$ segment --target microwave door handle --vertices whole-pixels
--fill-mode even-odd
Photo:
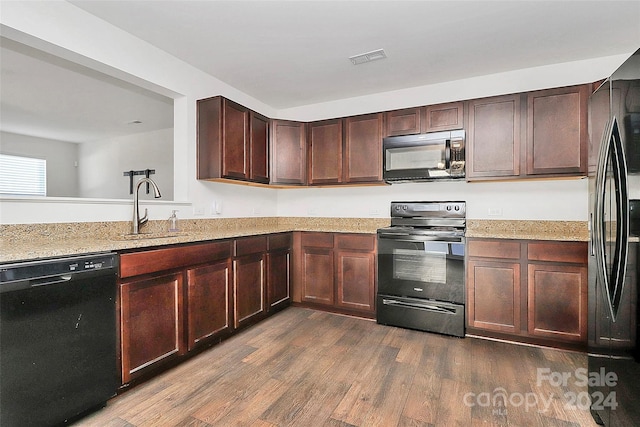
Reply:
[[[450,139],[446,139],[445,144],[445,170],[449,170],[450,169],[451,161],[451,141]]]

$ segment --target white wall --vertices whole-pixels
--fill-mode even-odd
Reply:
[[[278,190],[278,216],[359,217],[389,217],[390,201],[446,201],[461,200],[467,202],[467,217],[471,219],[513,219],[524,220],[529,219],[583,221],[587,219],[588,205],[587,179],[574,179],[570,180],[542,180],[518,182],[476,182],[472,183],[452,181],[439,182],[394,184],[382,187],[354,187],[323,189]]]
[[[78,145],[74,143],[41,138],[5,132],[0,132],[0,153],[35,158],[46,160],[47,195],[58,197],[75,197],[79,196],[78,185],[78,171],[75,165],[78,157]]]
[[[151,176],[161,190],[162,198],[166,200],[174,200],[173,189],[173,157],[166,154],[173,152],[173,128],[147,132],[142,132],[120,137],[88,142],[79,145],[78,155],[79,197],[94,198],[127,199],[132,197],[129,192],[129,177],[123,175],[124,171],[154,169],[156,173]],[[153,199],[153,191],[147,195],[142,189],[139,193],[140,199]],[[134,176],[134,183],[139,180],[142,176]]]
[[[172,209],[178,209],[182,218],[195,217],[191,203],[202,205],[212,200],[224,200],[225,212],[222,216],[239,216],[248,210],[244,206],[249,199],[260,206],[265,215],[276,214],[276,193],[272,190],[234,186],[230,189],[219,184],[198,182],[195,178],[196,100],[221,94],[269,117],[277,117],[275,109],[229,86],[217,79],[197,69],[64,1],[3,2],[0,17],[1,35],[65,58],[174,98],[174,202],[152,202],[149,214],[150,219],[165,219]],[[131,201],[61,199],[42,202],[2,197],[0,201],[0,223],[8,224],[17,223],[107,221],[130,220]]]
[[[290,215],[310,214],[333,216],[384,216],[390,199],[427,199],[452,195],[469,200],[469,215],[474,218],[484,217],[489,206],[503,206],[503,219],[530,218],[561,219],[586,219],[587,186],[581,181],[548,181],[478,184],[449,183],[403,184],[386,188],[276,190],[196,181],[195,176],[196,117],[195,100],[209,96],[223,95],[269,117],[307,121],[378,111],[593,81],[608,76],[625,59],[625,55],[510,72],[464,80],[278,111],[111,25],[63,1],[32,2],[3,2],[0,20],[3,35],[48,51],[174,98],[174,193],[175,203],[158,202],[150,210],[150,219],[164,219],[171,208],[179,209],[182,218]],[[3,199],[0,212],[0,223],[64,222],[69,221],[129,220],[130,202],[82,202],[71,200],[58,200],[52,208],[46,204]],[[213,202],[221,202],[223,212],[218,215],[211,211]],[[574,208],[559,208],[554,204],[569,201]],[[349,208],[331,208],[341,204]]]

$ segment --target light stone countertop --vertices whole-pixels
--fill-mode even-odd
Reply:
[[[549,221],[527,220],[467,220],[466,237],[535,240],[579,241],[589,241],[588,221]]]
[[[313,217],[269,217],[265,218],[232,218],[189,220],[180,220],[179,224],[181,231],[177,233],[166,232],[167,221],[151,221],[143,228],[142,233],[150,233],[153,238],[139,239],[129,239],[125,236],[129,233],[130,222],[65,223],[0,225],[0,263],[102,252],[126,250],[184,243],[189,243],[255,235],[294,231],[306,231],[360,233],[374,234],[377,229],[390,225],[390,218],[335,218]],[[544,240],[588,241],[587,223],[576,221],[513,221],[467,220],[467,237]]]
[[[166,231],[167,221],[151,221],[142,229],[142,233],[149,233],[150,238],[136,239],[126,235],[130,232],[130,222],[68,223],[0,225],[0,263],[84,254],[145,248],[184,243],[192,243],[238,237],[294,231],[305,231],[363,233],[373,234],[378,229],[390,225],[390,218],[326,218],[271,217],[267,218],[232,218],[201,220],[179,220],[180,232],[172,233]]]

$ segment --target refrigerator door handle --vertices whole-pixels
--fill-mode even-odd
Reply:
[[[596,259],[597,275],[602,287],[613,320],[615,321],[625,281],[627,261],[629,220],[629,204],[626,161],[624,150],[618,126],[617,120],[614,116],[606,128],[605,137],[600,148],[596,181],[596,199],[592,225],[593,229],[592,233]],[[611,217],[606,219],[605,209],[607,201],[613,201],[614,205]],[[605,199],[608,178],[613,178],[613,192],[609,195],[609,199]],[[607,260],[606,249],[614,244],[614,250]],[[605,227],[605,219],[609,220],[610,224],[615,225],[615,230]],[[611,238],[607,242],[607,235]],[[611,165],[611,170],[606,169]]]

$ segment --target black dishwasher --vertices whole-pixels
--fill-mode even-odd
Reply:
[[[87,255],[8,264],[0,264],[0,425],[4,427],[25,426],[49,426],[63,424],[93,409],[103,406],[107,400],[115,395],[119,382],[116,354],[116,297],[117,255],[110,253]]]

